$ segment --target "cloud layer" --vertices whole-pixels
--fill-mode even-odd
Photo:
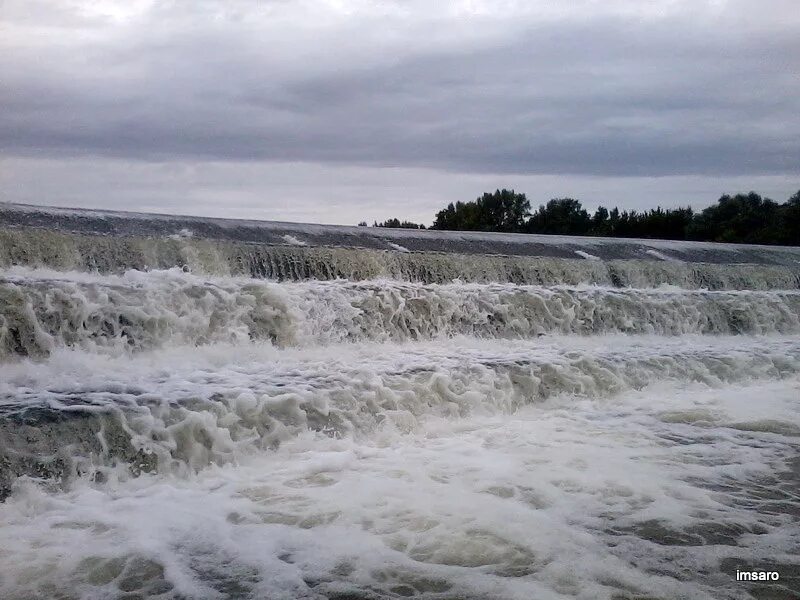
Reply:
[[[428,169],[454,174],[504,174],[510,176],[688,177],[797,176],[800,156],[800,17],[792,1],[576,2],[563,9],[550,2],[462,2],[458,3],[274,0],[270,2],[90,1],[7,0],[0,12],[4,34],[0,37],[0,145],[5,159],[54,160],[78,157],[154,163],[311,163],[346,167]]]

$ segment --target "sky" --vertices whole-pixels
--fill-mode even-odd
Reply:
[[[576,197],[590,210],[601,204],[631,209],[712,204],[721,194],[754,190],[781,202],[800,189],[800,11],[795,0],[574,0],[570,2],[462,0],[458,2],[411,0],[1,0],[0,5],[0,201],[125,210],[347,224],[396,217],[427,223],[449,202],[471,199],[500,187],[525,192],[534,207],[554,197]]]

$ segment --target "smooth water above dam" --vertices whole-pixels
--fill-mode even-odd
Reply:
[[[0,205],[0,598],[6,599],[431,599],[787,599],[800,593],[800,248],[339,227]],[[777,570],[778,582],[737,582],[736,571]]]

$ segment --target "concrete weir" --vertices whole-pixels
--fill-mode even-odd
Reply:
[[[389,278],[428,283],[444,283],[456,280],[471,282],[504,282],[549,285],[585,283],[618,287],[650,287],[668,284],[689,288],[726,289],[795,289],[800,287],[800,248],[633,239],[623,239],[472,232],[446,232],[303,224],[44,207],[6,204],[0,206],[0,266],[18,265],[110,273],[178,267],[209,275],[228,275],[285,280],[344,278],[354,280]]]

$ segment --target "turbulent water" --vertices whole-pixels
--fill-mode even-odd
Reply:
[[[624,251],[574,240],[552,243],[551,255],[499,254],[480,235],[442,253],[415,246],[434,239],[391,237],[357,247],[319,241],[335,229],[276,229],[279,243],[196,235],[187,229],[103,232],[95,222],[67,223],[21,211],[0,235],[0,599],[377,599],[763,599],[800,595],[800,266],[791,250],[742,249],[743,262],[723,261],[711,245],[693,260],[694,246],[626,246]],[[778,582],[737,582],[736,571],[778,571]]]

